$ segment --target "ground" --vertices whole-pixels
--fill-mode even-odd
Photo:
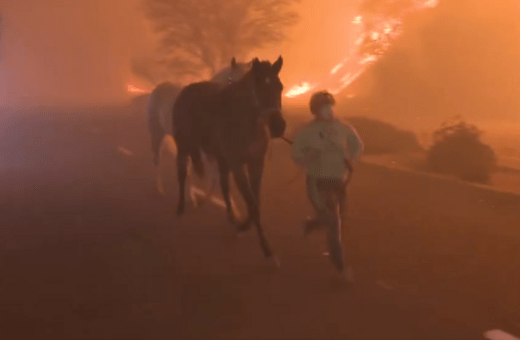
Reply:
[[[520,228],[520,199],[514,195],[502,194],[364,163],[358,165],[350,190],[348,229],[344,234],[352,253],[357,282],[352,288],[341,286],[334,278],[322,233],[304,239],[301,222],[311,210],[304,193],[304,177],[298,173],[288,156],[288,146],[281,141],[274,142],[266,170],[262,205],[263,223],[268,237],[283,266],[277,271],[262,256],[254,229],[237,237],[220,207],[210,204],[189,211],[181,219],[174,214],[176,199],[173,177],[166,183],[171,193],[164,199],[154,196],[155,175],[144,116],[120,107],[76,111],[42,109],[34,112],[15,112],[2,120],[0,198],[0,333],[4,339],[483,339],[484,332],[497,329],[520,335]]]

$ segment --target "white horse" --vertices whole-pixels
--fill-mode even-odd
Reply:
[[[153,160],[157,170],[157,182],[156,190],[161,195],[165,195],[161,173],[162,158],[165,152],[175,157],[177,153],[176,145],[172,135],[173,124],[172,119],[173,106],[178,95],[183,88],[179,85],[175,85],[169,82],[165,82],[157,86],[151,93],[148,101],[147,110],[148,126],[151,137]],[[208,159],[203,155],[203,160],[208,170],[204,179],[205,193],[202,193],[193,186],[192,179],[192,171],[191,164],[189,164],[186,191],[185,196],[190,204],[197,206],[199,202],[196,196],[202,194],[206,200],[210,198],[219,182],[219,174],[216,162]],[[212,77],[210,81],[226,86],[240,79],[251,67],[252,63],[239,63],[233,58],[230,66],[220,71]]]

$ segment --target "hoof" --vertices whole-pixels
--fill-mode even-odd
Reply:
[[[199,206],[206,205],[207,203],[210,199],[210,197],[206,196],[205,196],[202,198],[195,199],[197,206]]]
[[[228,222],[232,224],[233,225],[237,225],[238,223],[238,221],[236,215],[233,211],[229,211],[228,210],[227,215]]]
[[[248,231],[251,227],[252,223],[252,221],[248,219],[240,224],[239,225],[237,228],[237,232],[241,233],[244,232]]]
[[[275,255],[271,255],[271,256],[267,258],[270,262],[274,268],[279,269],[281,268],[281,266],[280,262],[276,256]]]
[[[156,186],[154,192],[154,194],[160,197],[164,197],[165,196],[165,192],[163,188],[158,186]]]
[[[201,205],[201,201],[196,198],[194,198],[190,199],[187,203],[189,205],[195,208],[199,207]]]

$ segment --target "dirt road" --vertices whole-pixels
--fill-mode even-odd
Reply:
[[[483,333],[496,328],[520,336],[520,240],[518,198],[404,174],[364,163],[358,167],[351,189],[348,225],[357,283],[353,288],[344,288],[334,280],[334,272],[325,255],[324,235],[318,234],[304,240],[300,222],[311,210],[304,194],[303,175],[290,185],[297,171],[288,158],[288,145],[275,141],[265,174],[262,209],[266,233],[283,266],[277,271],[263,259],[254,230],[237,237],[219,207],[209,203],[178,218],[174,215],[175,193],[161,199],[153,195],[154,175],[144,118],[116,108],[78,112],[43,111],[38,115],[18,113],[3,128],[0,150],[0,278],[0,333],[3,339],[421,339],[483,339]],[[166,185],[175,190],[173,179]]]

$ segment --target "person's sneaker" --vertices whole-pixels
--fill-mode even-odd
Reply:
[[[309,233],[313,231],[314,230],[319,229],[320,225],[320,223],[317,219],[313,219],[309,217],[308,217],[306,221],[304,223],[304,235],[305,237],[309,235]]]

